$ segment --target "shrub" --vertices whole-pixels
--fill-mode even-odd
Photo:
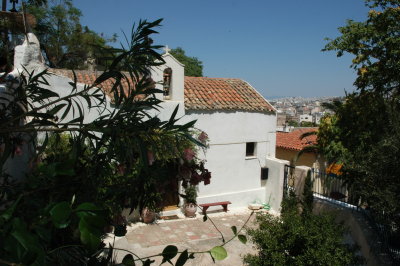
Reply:
[[[344,238],[345,230],[344,226],[335,222],[334,216],[329,214],[317,215],[310,213],[307,215],[300,215],[297,204],[293,204],[295,199],[292,194],[283,203],[285,210],[280,217],[276,217],[269,214],[261,214],[256,217],[258,228],[248,230],[248,233],[258,250],[258,255],[252,255],[249,254],[244,257],[244,262],[249,265],[342,265],[357,264],[361,259],[354,254],[355,248],[344,243]]]

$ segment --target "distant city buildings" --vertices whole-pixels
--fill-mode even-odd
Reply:
[[[336,100],[341,100],[343,97],[316,97],[312,98],[294,97],[286,97],[284,98],[272,99],[268,101],[276,108],[277,112],[277,130],[280,131],[290,132],[294,127],[302,127],[318,126],[320,123],[322,117],[327,113],[331,113],[331,110],[327,109],[323,107],[322,103],[329,102]]]

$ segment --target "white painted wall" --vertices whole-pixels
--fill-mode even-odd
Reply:
[[[303,122],[313,122],[313,119],[312,115],[306,114],[302,114],[304,115],[300,115],[299,121],[300,123]]]
[[[270,205],[272,210],[276,212],[280,212],[283,195],[284,171],[284,166],[289,165],[289,161],[276,159],[277,158],[266,158],[266,165],[269,169],[269,175],[268,179],[265,184],[267,201],[270,200]]]
[[[71,94],[72,86],[68,83],[73,81],[70,78],[53,74],[46,76],[46,78],[50,85],[46,87],[59,94],[60,98]],[[112,112],[114,109],[109,98],[106,98],[106,109],[95,108],[89,109],[89,108],[85,100],[81,97],[79,97],[84,115],[85,116],[84,123],[90,122],[102,115]],[[69,115],[62,121],[68,121],[79,116],[78,110],[75,111],[75,116],[71,109]],[[78,91],[82,90],[84,85],[85,84],[77,84]],[[62,108],[58,114],[59,118],[62,115],[65,108]],[[95,101],[91,104],[95,105]]]
[[[206,156],[207,161],[206,166],[212,174],[211,184],[207,186],[200,184],[198,203],[224,201],[228,200],[232,202],[232,207],[243,207],[256,200],[266,202],[266,189],[261,181],[261,167],[266,167],[266,157],[275,157],[276,127],[276,115],[254,112],[232,111],[199,111],[187,110],[184,120],[197,119],[196,128],[203,130],[208,134],[210,147],[207,151]],[[246,142],[256,142],[256,156],[252,157],[246,157]]]

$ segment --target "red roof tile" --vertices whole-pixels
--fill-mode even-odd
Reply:
[[[242,110],[251,111],[274,112],[274,108],[250,85],[246,82],[240,79],[220,78],[196,77],[185,77],[185,108],[193,110]]]
[[[239,79],[219,78],[197,77],[185,77],[184,87],[185,105],[185,109],[196,110],[240,110],[266,112],[274,112],[274,108],[250,85],[246,82]],[[76,70],[75,72],[78,83],[91,85],[102,72],[101,71],[91,72],[83,70]],[[74,76],[72,70],[60,69],[49,69],[49,72],[59,75],[71,78],[73,80]],[[101,88],[112,98],[111,89],[113,85],[113,80],[107,80],[101,84]],[[128,88],[125,88],[125,93],[129,93]]]
[[[75,70],[75,74],[77,79],[77,82],[80,83],[88,85],[92,85],[95,81],[103,72],[102,71],[98,71],[92,72],[94,71],[79,70]],[[114,84],[114,80],[113,82],[112,78],[101,83],[100,88],[103,89],[106,94],[112,99],[115,97],[111,91]],[[62,76],[70,78],[72,80],[74,80],[73,70],[63,69],[48,69],[49,73],[51,73]],[[124,91],[126,95],[129,95],[128,82],[127,84],[126,80],[122,80],[121,83],[124,87]],[[134,84],[128,74],[125,75],[128,79],[130,84]]]
[[[309,145],[316,144],[317,139],[317,135],[313,135],[300,139],[301,135],[307,132],[310,132],[317,131],[317,128],[305,128],[301,129],[298,129],[288,133],[286,132],[277,132],[276,135],[276,147],[292,150],[300,151],[301,150],[305,147]]]

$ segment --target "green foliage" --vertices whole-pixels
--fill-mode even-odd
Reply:
[[[100,67],[104,67],[107,62],[100,59],[100,54],[105,52],[103,49],[108,41],[115,41],[115,36],[108,40],[91,30],[86,26],[81,25],[80,20],[82,14],[80,10],[74,6],[72,0],[64,0],[60,1],[30,1],[27,5],[27,11],[35,16],[37,20],[37,25],[34,31],[41,43],[47,59],[52,67],[75,69],[80,69],[88,67],[85,63],[88,57],[94,57],[98,59],[97,63]]]
[[[185,188],[185,193],[184,197],[186,202],[196,204],[197,200],[197,194],[196,187],[194,186],[187,186],[189,187]]]
[[[346,26],[338,28],[341,34],[338,38],[329,41],[324,50],[327,51],[335,50],[340,58],[345,52],[354,56],[351,67],[357,70],[357,78],[354,84],[360,91],[371,90],[380,93],[390,93],[399,94],[399,90],[400,52],[399,54],[400,41],[398,34],[400,31],[400,5],[398,1],[376,0],[368,0],[365,4],[372,8],[377,8],[369,11],[367,20],[363,22],[348,21]]]
[[[315,123],[307,121],[303,121],[300,123],[300,127],[314,127],[316,126]]]
[[[308,215],[312,213],[313,205],[313,199],[314,201],[313,192],[313,183],[311,177],[311,170],[308,170],[307,175],[304,182],[303,196],[302,201],[303,199],[303,213],[304,215]]]
[[[216,260],[222,260],[226,258],[227,257],[227,253],[226,249],[222,246],[216,246],[210,250],[211,256]]]
[[[345,231],[343,226],[335,222],[333,216],[328,214],[316,215],[310,213],[307,215],[300,215],[298,206],[295,199],[292,195],[283,201],[282,205],[286,207],[282,213],[280,218],[269,214],[261,214],[257,216],[257,220],[258,228],[248,230],[248,233],[258,250],[258,255],[245,255],[244,260],[245,264],[250,265],[353,265],[357,263],[359,258],[354,255],[354,250],[350,247],[344,244],[344,235]]]
[[[148,204],[158,207],[166,188],[162,185],[173,177],[177,184],[182,161],[189,164],[184,150],[191,151],[190,165],[193,169],[208,173],[203,165],[196,165],[194,143],[204,145],[192,136],[194,122],[178,125],[174,116],[166,122],[149,115],[149,111],[158,109],[160,102],[154,95],[163,91],[154,90],[152,81],[146,78],[151,68],[163,64],[162,56],[156,52],[161,46],[152,45],[150,37],[162,20],[152,22],[140,21],[132,32],[131,43],[128,50],[112,49],[114,60],[92,85],[79,89],[75,81],[70,83],[71,92],[63,97],[44,87],[49,85],[47,72],[33,73],[24,73],[15,88],[9,88],[14,97],[3,97],[0,112],[0,189],[1,202],[0,221],[0,258],[11,263],[30,265],[108,265],[112,258],[112,249],[104,247],[103,240],[106,225],[115,225],[115,234],[121,236],[126,232],[126,223],[120,216],[122,208],[128,207],[141,209]],[[37,152],[27,155],[30,161],[28,176],[18,182],[5,171],[5,161],[22,153],[24,146],[32,147]],[[108,105],[104,92],[96,87],[101,83],[111,79],[114,85],[112,91],[115,109],[104,113],[92,121],[86,122],[83,102],[90,110],[106,109]],[[205,179],[199,173],[195,180],[190,178],[184,180],[194,184],[210,179],[208,174]],[[126,93],[125,86],[136,89]],[[147,259],[143,265],[149,265],[153,262]],[[166,155],[162,155],[165,150],[171,151]],[[103,250],[110,250],[103,255]],[[122,74],[121,69],[128,70]]]
[[[203,72],[203,67],[202,63],[198,58],[194,57],[190,57],[186,55],[184,50],[180,47],[178,47],[174,49],[171,49],[170,54],[174,56],[178,61],[185,65],[185,69],[184,71],[185,76],[201,77],[202,76],[203,76],[202,70]]]
[[[400,1],[378,0],[368,0],[365,4],[371,8],[366,21],[362,22],[348,21],[346,26],[339,28],[341,35],[337,38],[329,41],[324,50],[337,52],[337,56],[341,56],[345,53],[352,55],[353,59],[351,67],[357,70],[357,78],[354,84],[359,91],[347,95],[344,103],[336,106],[335,114],[324,118],[319,130],[318,141],[321,146],[325,156],[330,161],[342,164],[342,177],[348,185],[354,202],[358,202],[363,206],[368,206],[375,215],[379,217],[380,223],[392,228],[400,228],[400,221],[396,218],[400,211],[399,184],[397,171],[400,167],[398,156],[398,137],[400,106],[400,47]]]
[[[299,125],[299,123],[298,122],[294,120],[290,120],[289,122],[288,120],[288,126],[298,127]]]

